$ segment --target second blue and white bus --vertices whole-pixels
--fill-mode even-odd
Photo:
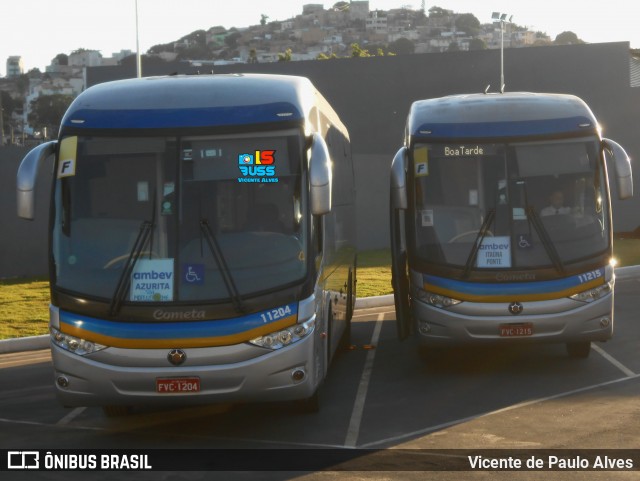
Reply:
[[[614,325],[613,304],[614,270],[612,260],[612,214],[606,158],[610,160],[621,200],[632,196],[633,189],[630,159],[620,145],[602,137],[595,116],[582,100],[572,95],[521,93],[459,95],[413,102],[408,116],[404,146],[397,153],[391,165],[391,234],[393,283],[400,338],[415,331],[424,351],[440,346],[525,342],[563,342],[572,357],[588,357],[592,341],[604,341],[612,337]]]
[[[317,408],[318,391],[341,339],[348,335],[355,300],[356,268],[353,170],[348,132],[331,106],[307,78],[271,75],[208,75],[134,79],[101,84],[87,89],[72,103],[63,119],[58,140],[36,147],[23,161],[17,177],[19,216],[32,219],[37,166],[50,155],[54,156],[50,227],[51,342],[56,394],[64,406],[103,406],[108,415],[123,414],[131,405],[298,400],[311,409]]]

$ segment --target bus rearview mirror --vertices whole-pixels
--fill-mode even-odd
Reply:
[[[391,171],[390,190],[391,188],[391,207],[395,209],[407,209],[407,162],[408,164],[406,147],[401,147],[396,154],[392,162]]]
[[[630,198],[633,196],[633,182],[631,162],[629,157],[624,148],[614,141],[607,139],[603,139],[603,146],[613,161],[616,177],[616,182],[618,193],[618,197],[622,200]]]
[[[331,212],[331,195],[332,181],[331,160],[327,144],[320,134],[314,133],[311,147],[309,168],[310,186],[310,201],[312,214],[317,215],[323,215]]]
[[[51,141],[46,143],[41,144],[30,151],[22,161],[19,167],[16,178],[17,198],[17,215],[24,219],[33,220],[35,216],[35,190],[38,171],[42,162],[51,155],[55,153],[57,141]]]

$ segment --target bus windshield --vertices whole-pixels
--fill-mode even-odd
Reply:
[[[55,216],[52,235],[55,270],[54,286],[64,290],[110,301],[121,294],[124,302],[221,302],[264,293],[302,280],[306,274],[307,256],[306,228],[302,139],[298,131],[267,134],[229,136],[177,137],[69,137],[62,139],[55,188]]]
[[[417,144],[412,148],[414,186],[415,218],[413,224],[413,252],[422,262],[460,268],[475,272],[493,269],[528,269],[554,266],[560,273],[567,264],[602,254],[609,246],[608,194],[605,175],[596,139],[585,139],[519,143]]]

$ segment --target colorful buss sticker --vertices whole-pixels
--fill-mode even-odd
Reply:
[[[276,166],[274,165],[275,159],[275,150],[257,150],[252,153],[242,153],[238,155],[238,167],[242,176],[238,178],[238,182],[245,183],[276,183],[280,180],[276,176]]]

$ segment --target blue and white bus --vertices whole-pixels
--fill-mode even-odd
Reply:
[[[475,343],[552,342],[565,343],[570,357],[588,357],[592,341],[605,341],[613,335],[613,307],[612,218],[606,158],[614,168],[621,200],[633,196],[631,165],[627,154],[617,143],[601,137],[598,123],[587,105],[576,96],[554,94],[506,93],[451,96],[413,102],[408,116],[404,146],[397,153],[391,165],[391,233],[393,282],[399,335],[402,339],[415,330],[423,352],[435,347]]]
[[[85,90],[71,105],[63,118],[58,140],[38,146],[25,157],[18,172],[18,215],[33,219],[37,167],[46,157],[55,156],[50,225],[51,339],[56,394],[64,406],[103,406],[107,415],[123,414],[134,405],[297,400],[310,409],[317,409],[318,391],[339,343],[348,336],[355,298],[356,270],[353,170],[348,132],[333,109],[307,78],[267,75],[212,75],[147,78],[104,83]]]

